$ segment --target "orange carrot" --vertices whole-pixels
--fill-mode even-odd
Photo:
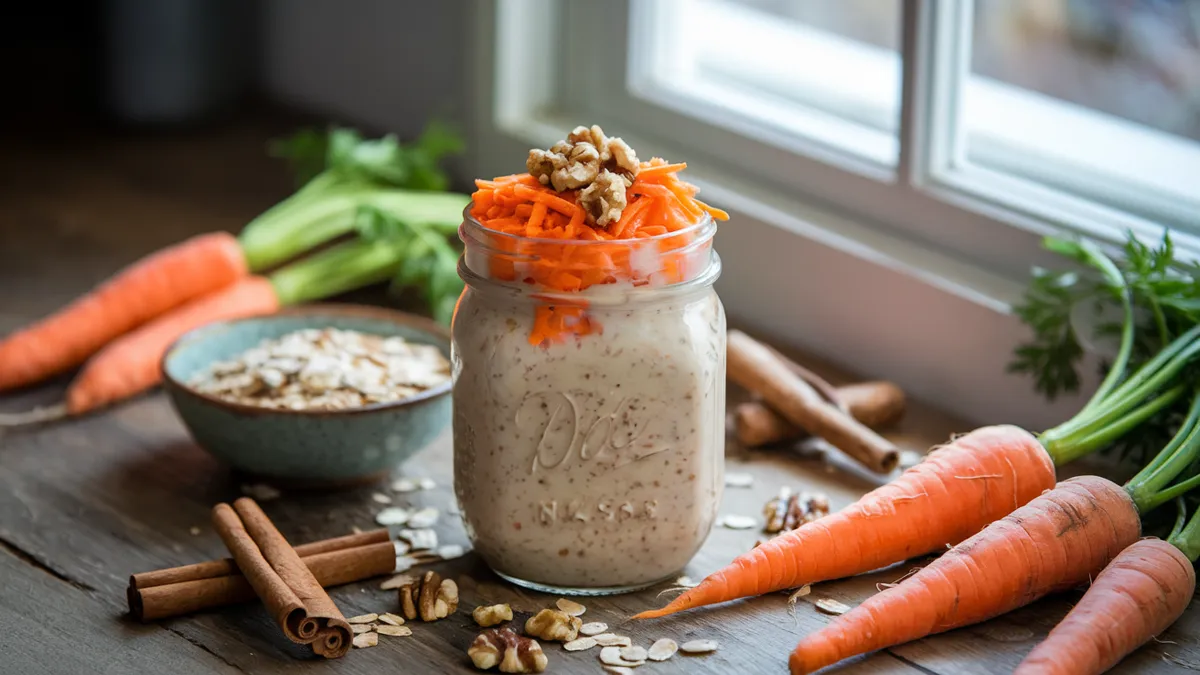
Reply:
[[[280,306],[272,283],[264,277],[250,276],[233,285],[168,312],[105,346],[90,359],[67,391],[66,414],[78,415],[142,392],[156,385],[161,379],[160,362],[168,347],[186,332],[211,322],[273,312]]]
[[[982,621],[1025,605],[1049,593],[1067,590],[1095,576],[1120,552],[1140,538],[1140,510],[1123,487],[1097,476],[1080,476],[1065,481],[950,550],[912,576],[874,596],[802,640],[790,656],[789,664],[792,675],[804,675],[853,656]],[[971,507],[960,504],[956,509],[959,513]]]
[[[141,259],[59,311],[32,325],[16,332],[0,342],[0,391],[26,386],[78,366],[111,340],[184,303],[230,285],[247,274],[247,264],[238,240],[231,234],[220,232],[197,236]]]
[[[761,544],[673,600],[665,608],[640,613],[633,618],[656,618],[688,609],[854,575],[928,553],[962,541],[1054,486],[1055,472],[1051,458],[1033,435],[1015,426],[1002,425],[980,428],[930,453],[927,459],[843,510],[817,520]]]
[[[1034,648],[1015,670],[1013,675],[1097,675],[1106,671],[1140,646],[1169,627],[1187,608],[1195,589],[1195,572],[1192,561],[1173,545],[1156,537],[1136,541],[1119,554],[1098,576],[1080,601],[1038,646]]]

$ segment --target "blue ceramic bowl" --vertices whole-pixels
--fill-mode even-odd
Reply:
[[[330,327],[403,338],[415,342],[435,345],[450,359],[449,331],[429,319],[383,308],[353,305],[315,304],[282,310],[276,314],[208,324],[183,336],[166,352],[162,364],[165,386],[173,405],[198,445],[240,471],[269,479],[276,484],[317,487],[359,483],[378,479],[434,440],[447,426],[451,418],[450,382],[401,401],[381,403],[350,410],[318,411],[274,410],[234,403],[195,391],[187,384],[192,377],[216,361],[228,360],[265,340],[301,329]]]

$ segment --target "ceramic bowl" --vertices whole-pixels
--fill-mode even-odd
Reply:
[[[353,305],[316,304],[286,309],[276,314],[208,324],[183,336],[166,352],[162,364],[164,385],[174,407],[198,445],[238,470],[284,485],[320,487],[360,483],[378,479],[429,444],[446,429],[451,417],[450,382],[401,401],[380,403],[356,409],[325,411],[276,410],[235,403],[196,391],[187,383],[198,373],[215,362],[230,359],[263,341],[301,329],[330,327],[389,336],[399,336],[413,342],[435,345],[450,359],[449,331],[429,319],[383,308]]]

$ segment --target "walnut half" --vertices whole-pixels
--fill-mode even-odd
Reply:
[[[436,621],[450,615],[458,608],[458,586],[453,580],[443,579],[435,571],[427,571],[421,580],[411,582],[400,587],[398,591],[402,615],[409,620],[421,619],[426,622]]]
[[[482,606],[477,607],[473,610],[472,615],[477,624],[483,627],[490,627],[513,619],[513,613],[510,605],[506,604],[496,604],[498,605]]]
[[[468,649],[468,655],[477,669],[487,670],[499,665],[499,671],[505,673],[539,673],[544,671],[549,661],[537,641],[517,635],[514,631],[508,628],[492,628],[482,632],[477,636]]]
[[[560,610],[552,609],[544,609],[526,621],[525,628],[526,634],[535,637],[550,641],[568,642],[577,638],[582,622],[580,618],[572,616]]]

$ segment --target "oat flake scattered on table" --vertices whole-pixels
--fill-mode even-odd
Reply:
[[[386,337],[354,331],[327,328],[298,330],[276,339],[266,340],[230,360],[215,363],[192,379],[190,383],[197,391],[237,403],[275,409],[310,410],[332,410],[358,408],[377,403],[403,400],[450,380],[450,363],[436,346],[411,343],[399,337]]]

